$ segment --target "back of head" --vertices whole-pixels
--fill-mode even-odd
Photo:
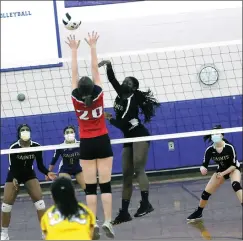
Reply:
[[[60,212],[65,218],[69,218],[73,216],[78,214],[79,208],[78,202],[75,195],[75,191],[71,179],[63,177],[59,177],[52,183],[51,187],[51,191],[53,199],[57,208]]]
[[[90,106],[92,103],[92,95],[94,87],[94,84],[92,80],[87,76],[83,76],[79,81],[78,84],[78,91],[80,95],[80,96],[84,101],[87,106]]]

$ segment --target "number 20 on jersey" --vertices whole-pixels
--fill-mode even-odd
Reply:
[[[92,110],[87,110],[83,111],[81,110],[77,110],[78,113],[81,113],[79,117],[82,120],[87,120],[95,118],[96,119],[101,117],[102,116],[103,110],[102,106],[100,107],[98,107]]]

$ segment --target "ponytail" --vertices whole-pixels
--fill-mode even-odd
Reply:
[[[146,123],[151,121],[152,117],[156,116],[155,115],[156,107],[157,109],[160,105],[160,104],[153,95],[152,91],[149,89],[148,91],[144,92],[145,91],[136,90],[134,94],[139,106],[141,111],[140,113],[144,115],[144,122]]]

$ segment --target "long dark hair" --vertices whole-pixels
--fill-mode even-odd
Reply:
[[[87,212],[79,205],[75,195],[75,192],[74,187],[71,180],[67,178],[63,177],[59,177],[53,182],[51,187],[51,191],[53,198],[56,207],[64,217],[69,219],[74,216],[79,216],[80,214],[79,213],[81,209],[85,214]]]
[[[203,137],[204,141],[205,142],[212,143],[211,136],[212,135],[206,135]],[[215,129],[223,129],[221,125],[216,125],[212,128]],[[229,141],[227,139],[223,138],[222,140],[227,143],[229,143]],[[224,137],[224,133],[220,133],[223,135]]]
[[[144,122],[146,123],[151,121],[152,117],[156,116],[155,115],[156,107],[157,109],[160,105],[160,104],[154,96],[151,90],[149,88],[148,91],[142,91],[138,90],[139,86],[139,81],[134,77],[129,77],[133,82],[134,86],[136,89],[134,93],[135,97],[137,101],[141,111],[140,114],[144,115]]]

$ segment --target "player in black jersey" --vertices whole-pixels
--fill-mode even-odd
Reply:
[[[76,179],[79,184],[84,191],[85,189],[85,184],[81,166],[80,163],[80,147],[75,148],[65,149],[60,149],[56,150],[53,157],[50,165],[49,166],[49,171],[52,171],[60,156],[62,157],[62,160],[59,166],[59,176],[64,176],[70,178],[74,175]],[[75,139],[75,128],[72,126],[66,126],[63,131],[65,139],[63,144],[71,144],[78,143],[80,142]]]
[[[114,107],[116,116],[114,119],[111,114],[105,113],[106,119],[108,119],[112,125],[120,129],[123,133],[125,138],[148,136],[149,132],[145,126],[141,122],[139,117],[140,111],[144,116],[144,122],[150,122],[151,118],[155,115],[155,109],[160,105],[154,97],[151,91],[143,92],[139,90],[139,83],[137,79],[133,77],[126,77],[121,86],[115,76],[110,61],[103,61],[99,63],[99,67],[106,65],[107,75],[109,80],[118,95],[115,100]],[[133,188],[132,184],[134,172],[135,172],[141,192],[141,199],[140,206],[134,216],[135,217],[141,217],[154,210],[149,201],[149,182],[145,170],[148,154],[149,146],[149,142],[136,142],[134,143],[130,143],[124,144],[122,161],[123,169],[123,182],[122,203],[122,207],[118,215],[113,222],[113,224],[118,224],[132,220],[128,210]]]
[[[242,188],[240,182],[241,181],[240,164],[237,159],[236,152],[234,146],[224,139],[224,134],[212,134],[214,135],[205,136],[204,138],[205,142],[208,139],[214,143],[208,147],[205,152],[203,164],[200,170],[202,175],[206,175],[208,166],[211,159],[218,164],[218,168],[211,178],[201,196],[201,201],[200,199],[199,205],[195,212],[190,215],[187,219],[189,221],[198,219],[202,218],[202,213],[207,203],[210,196],[218,189],[220,185],[224,183],[224,181],[230,178],[233,190],[234,190],[242,206]],[[218,125],[213,128],[216,129],[222,129],[221,125]]]
[[[37,210],[37,214],[40,221],[45,211],[45,204],[42,198],[42,193],[40,185],[35,173],[33,169],[33,163],[36,159],[38,169],[42,173],[46,175],[52,180],[56,179],[56,175],[48,170],[44,165],[41,151],[36,152],[31,152],[18,153],[9,155],[9,170],[6,181],[4,189],[4,193],[2,205],[2,221],[1,236],[1,240],[9,240],[8,232],[8,228],[10,223],[11,213],[12,207],[18,194],[18,190],[19,184],[23,183],[25,186]],[[26,148],[37,147],[41,145],[31,140],[31,130],[29,126],[25,124],[19,126],[17,133],[18,141],[14,143],[10,146],[10,149]]]

